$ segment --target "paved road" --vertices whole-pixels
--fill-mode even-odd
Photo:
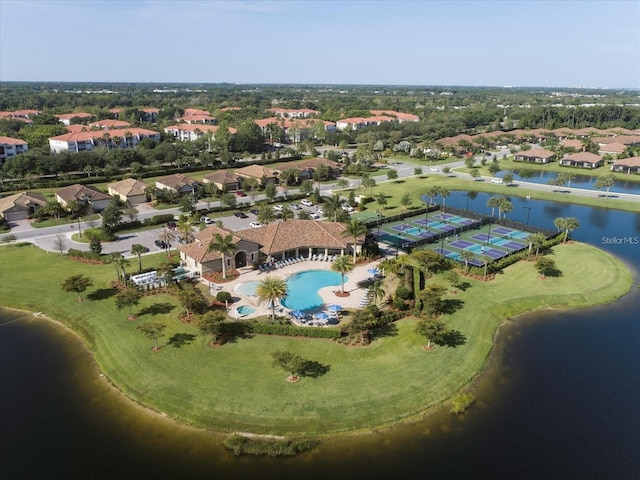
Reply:
[[[70,225],[40,228],[33,228],[27,220],[13,223],[11,234],[15,235],[17,240],[31,242],[44,250],[57,251],[56,241],[59,235],[63,237],[67,248],[73,248],[88,251],[88,244],[73,241],[71,237],[79,228],[83,231],[92,227],[90,223],[82,222]],[[162,250],[154,244],[164,228],[160,227],[156,229],[137,232],[120,236],[116,242],[103,243],[103,253],[120,252],[126,256],[131,256],[130,249],[133,244],[139,243],[150,249],[149,253],[156,253]],[[504,185],[504,193],[508,194],[510,189],[520,186],[539,191],[561,191],[568,194],[597,198],[604,196],[602,192],[576,188],[567,188],[514,180],[513,186]],[[392,168],[396,170],[400,179],[414,175],[415,164],[396,161],[393,165],[384,165],[380,174],[373,177],[378,184],[387,181],[386,169]],[[222,217],[224,226],[233,231],[250,228],[249,223],[257,220],[254,214],[248,213],[248,218],[243,219],[232,216]],[[474,181],[472,176],[453,170],[465,165],[462,159],[437,166],[438,171],[431,171],[429,167],[422,166],[424,173],[431,175],[445,175],[441,170],[448,166],[456,176]],[[178,208],[157,210],[145,204],[138,207],[137,219],[142,220],[161,214],[172,214],[177,216],[181,213]],[[609,196],[640,202],[640,195],[617,193]],[[321,184],[320,189],[322,195],[331,195],[336,184]],[[217,207],[219,202],[206,203],[201,201],[196,206],[197,210],[204,210]],[[237,198],[238,205],[246,205],[252,202],[251,196]],[[349,186],[358,187],[362,181],[358,179],[352,179]],[[499,159],[510,151],[502,150],[496,153]],[[305,207],[301,205],[301,208],[313,212],[317,212],[317,207]],[[259,202],[267,198],[263,195],[257,195],[254,201]],[[482,177],[476,181],[489,182],[492,177]],[[480,163],[484,155],[476,155],[475,160]],[[283,200],[283,195],[281,191],[274,204],[278,204],[278,199]],[[290,189],[289,194],[297,193],[296,189]],[[214,221],[220,217],[209,215]],[[99,226],[100,222],[96,221],[92,226]]]

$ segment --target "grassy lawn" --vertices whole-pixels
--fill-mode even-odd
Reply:
[[[96,266],[81,264],[27,245],[4,246],[0,252],[0,297],[5,305],[44,313],[67,324],[85,338],[105,374],[131,398],[184,422],[223,431],[252,431],[258,433],[315,435],[370,428],[393,423],[440,403],[465,386],[483,367],[491,348],[496,327],[505,319],[524,311],[550,307],[577,307],[612,301],[630,289],[632,277],[623,264],[609,254],[581,243],[555,247],[553,257],[563,276],[541,280],[530,262],[521,262],[508,268],[491,283],[468,280],[470,288],[450,296],[464,303],[464,308],[442,319],[466,337],[466,343],[456,348],[439,347],[430,353],[421,349],[426,340],[412,332],[415,320],[405,319],[395,324],[395,330],[380,336],[367,348],[347,347],[325,340],[259,336],[238,339],[222,347],[211,348],[195,328],[180,322],[177,317],[181,309],[173,297],[165,295],[146,297],[134,311],[139,317],[135,322],[126,321],[128,311],[116,309],[109,283],[116,275],[112,265]],[[271,352],[286,349],[323,365],[329,370],[316,378],[303,377],[296,385],[286,382],[287,373],[271,366]],[[78,304],[75,294],[62,292],[60,285],[65,278],[78,272],[93,278],[93,284],[83,296],[86,300]],[[144,337],[135,327],[148,320],[167,324],[161,353],[151,352],[153,342]],[[143,256],[143,269],[160,263],[163,254]],[[431,282],[445,283],[436,277]]]

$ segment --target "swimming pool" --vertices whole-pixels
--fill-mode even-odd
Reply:
[[[236,309],[238,316],[245,316],[254,313],[256,310],[256,308],[251,306],[243,305],[236,308]]]
[[[328,286],[337,286],[341,285],[341,275],[335,272],[327,270],[307,270],[295,274],[286,279],[288,290],[288,295],[281,302],[287,309],[306,311],[320,308],[324,304],[321,298],[317,293],[319,289]],[[240,284],[235,288],[236,292],[248,296],[256,296],[256,286],[261,282],[257,281],[251,281]],[[347,280],[347,276],[345,276],[345,283]]]

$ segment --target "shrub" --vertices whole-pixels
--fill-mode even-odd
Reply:
[[[459,414],[464,413],[475,401],[476,399],[474,395],[470,393],[457,393],[452,399],[453,406],[450,413]]]
[[[292,456],[304,451],[310,450],[316,447],[319,441],[311,439],[285,439],[245,437],[240,435],[235,435],[223,442],[224,446],[238,456],[243,455],[266,455],[274,457],[283,456]]]
[[[219,291],[216,295],[216,300],[221,303],[230,302],[232,301],[232,296],[229,292],[223,291]]]
[[[411,295],[411,291],[406,287],[404,285],[400,284],[396,289],[395,294],[396,297],[405,300],[409,299]]]
[[[320,328],[300,327],[289,324],[263,323],[259,322],[251,323],[251,329],[253,333],[258,334],[292,336],[302,336],[312,338],[317,338],[338,339],[343,334],[339,329],[331,328]]]
[[[174,215],[172,214],[158,214],[160,215],[155,215],[149,219],[145,219],[145,223],[149,225],[156,225],[165,224],[170,221],[174,220]]]
[[[393,308],[394,308],[401,311],[408,309],[407,305],[404,300],[400,297],[396,296],[393,300],[392,304]]]

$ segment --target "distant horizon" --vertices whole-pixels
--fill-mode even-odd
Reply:
[[[276,86],[347,87],[395,87],[408,88],[412,87],[423,88],[468,88],[491,89],[561,89],[584,90],[640,90],[640,86],[632,87],[617,87],[573,86],[513,85],[460,85],[452,84],[448,85],[426,84],[390,84],[368,83],[295,83],[273,82],[208,82],[192,81],[188,82],[128,81],[124,80],[114,81],[103,80],[89,81],[77,80],[73,81],[61,80],[0,80],[0,84],[22,83],[29,84],[65,84],[130,85],[130,84],[168,86],[219,86],[223,85],[234,86]]]
[[[640,89],[640,2],[633,0],[552,1],[522,0],[511,2],[492,0],[411,1],[329,0],[188,0],[177,2],[154,0],[113,1],[29,0],[0,0],[0,81],[29,82],[272,85],[482,86],[500,88]]]

